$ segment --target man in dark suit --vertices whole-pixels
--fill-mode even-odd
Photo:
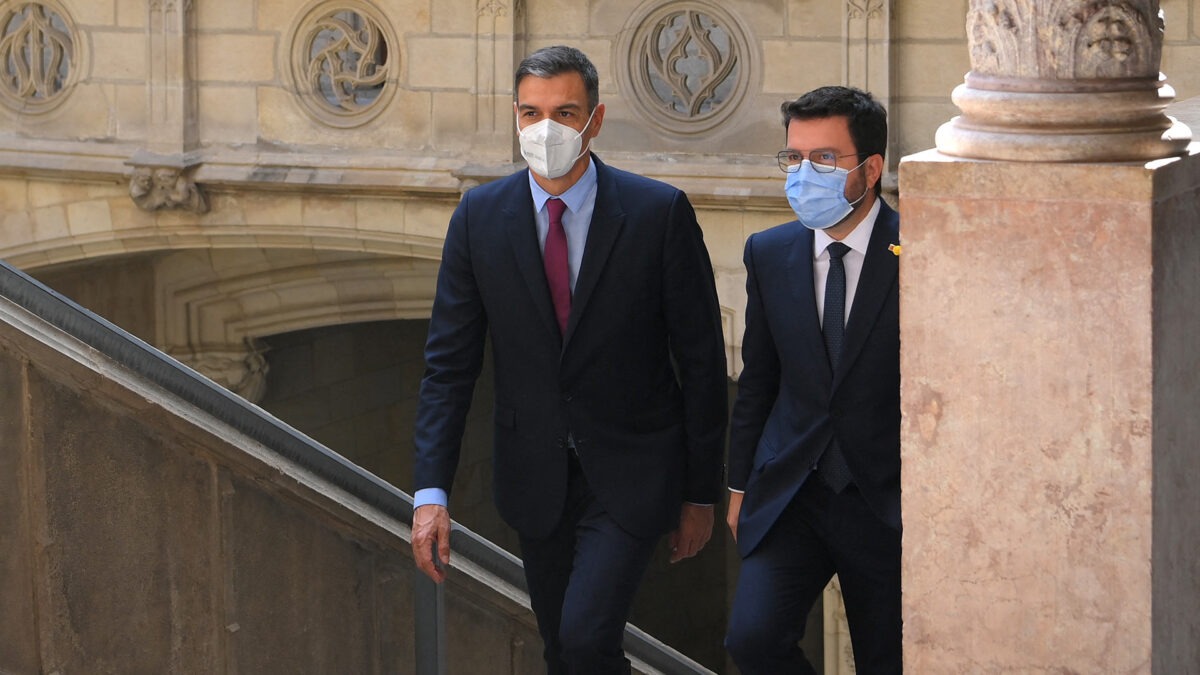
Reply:
[[[481,365],[486,336],[490,334],[495,376],[494,500],[502,517],[517,531],[549,673],[628,673],[630,667],[620,645],[633,598],[659,538],[668,531],[673,562],[696,554],[712,535],[713,507],[722,490],[722,446],[727,414],[724,346],[712,267],[692,208],[684,194],[673,187],[606,166],[587,150],[604,120],[596,70],[584,54],[570,47],[549,47],[526,58],[517,69],[515,109],[522,153],[531,168],[466,192],[449,224],[426,347],[427,370],[421,386],[416,425],[415,503],[412,543],[417,566],[438,582],[449,559],[449,517],[445,504],[456,467],[465,418]]]
[[[843,87],[822,87],[782,106],[788,148],[779,154],[780,167],[788,174],[785,189],[798,220],[752,235],[746,243],[747,301],[742,370],[731,423],[728,521],[743,560],[725,644],[744,675],[814,672],[798,645],[808,613],[835,572],[841,584],[858,672],[870,675],[901,672],[899,441],[898,215],[878,197],[887,137],[886,112],[868,93]]]

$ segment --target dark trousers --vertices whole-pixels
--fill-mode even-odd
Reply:
[[[834,573],[839,574],[857,672],[864,675],[901,674],[901,641],[900,534],[876,518],[854,485],[835,495],[818,476],[811,474],[760,544],[743,560],[725,644],[743,675],[777,675],[815,672],[797,643],[803,637],[805,619]]]
[[[544,654],[549,675],[626,674],[630,672],[630,662],[625,658],[622,647],[624,628],[637,590],[651,559],[658,538],[638,538],[619,527],[597,502],[576,461],[572,457],[567,503],[563,518],[554,531],[544,539],[519,538],[531,602],[545,647]]]

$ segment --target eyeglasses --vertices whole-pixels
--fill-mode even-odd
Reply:
[[[814,170],[820,173],[831,173],[837,168],[837,159],[851,157],[865,157],[867,153],[856,153],[837,155],[835,151],[830,149],[817,149],[809,152],[806,158],[802,152],[790,150],[779,151],[776,156],[780,169],[786,173],[792,173],[798,170],[803,160],[808,159],[813,166]]]

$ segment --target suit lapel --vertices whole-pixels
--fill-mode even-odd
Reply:
[[[564,350],[570,342],[576,327],[594,291],[614,245],[625,222],[626,216],[621,207],[614,174],[599,159],[593,157],[597,171],[597,189],[593,213],[589,228],[583,256],[572,299],[571,310],[564,340]]]
[[[888,248],[889,244],[899,244],[896,212],[883,202],[874,226],[847,325],[842,357],[835,378],[835,388],[853,364],[861,350],[898,276],[898,258]]]
[[[825,364],[826,372],[830,372],[830,368],[820,324],[815,297],[813,266],[814,235],[812,231],[795,222],[793,226],[796,231],[788,258],[788,286],[792,291],[798,312],[801,348],[814,355],[814,360]]]
[[[502,209],[501,222],[507,231],[507,236],[515,257],[517,265],[538,313],[542,318],[547,328],[556,336],[560,333],[554,311],[537,236],[532,203],[532,196],[528,184],[528,175],[521,171],[518,176],[519,187],[513,191],[516,196]]]

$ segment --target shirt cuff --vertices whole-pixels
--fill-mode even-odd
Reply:
[[[714,506],[714,504],[708,503],[699,503],[687,501],[686,503],[691,505],[703,507],[709,507]]]
[[[744,494],[744,490],[740,490],[732,488],[728,488],[731,493]]]
[[[417,490],[414,494],[413,499],[414,509],[431,504],[446,507],[448,503],[447,493],[443,488],[425,488]]]

